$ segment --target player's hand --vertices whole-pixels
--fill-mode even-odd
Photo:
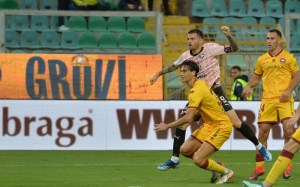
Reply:
[[[230,36],[231,35],[230,30],[230,28],[226,26],[221,26],[221,30],[224,35],[226,36]]]
[[[244,99],[245,98],[249,97],[251,93],[251,89],[250,86],[246,86],[243,90],[241,95]]]
[[[289,126],[294,126],[297,122],[299,119],[299,114],[296,113],[294,116],[288,119],[287,118],[286,124]]]
[[[150,84],[153,85],[157,80],[159,76],[156,74],[150,78]]]
[[[279,101],[282,102],[288,102],[289,101],[291,96],[291,92],[288,90],[285,91],[281,94],[280,99]]]
[[[168,128],[168,126],[164,123],[159,123],[161,124],[156,124],[154,125],[154,129],[156,132],[161,131],[167,130]]]

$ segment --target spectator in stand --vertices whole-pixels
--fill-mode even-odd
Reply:
[[[231,100],[233,101],[237,101],[252,100],[252,92],[251,95],[249,97],[245,98],[244,99],[241,95],[243,90],[247,85],[249,80],[247,75],[242,74],[242,70],[240,66],[233,66],[230,70],[230,75],[234,80],[231,91]]]
[[[132,11],[143,11],[145,10],[144,6],[141,1],[142,0],[120,0],[120,8],[121,10]]]
[[[99,1],[98,3],[98,0],[72,0],[78,10],[92,10],[96,11],[98,10],[102,10],[102,6],[101,8]]]
[[[70,0],[58,0],[58,10],[69,10]],[[69,28],[65,26],[64,20],[64,16],[59,16],[58,21],[58,27],[59,25],[58,29],[60,32],[69,30]]]
[[[168,0],[161,0],[163,1],[164,13],[166,15],[172,15],[171,11],[170,10]],[[148,7],[149,11],[152,11],[153,9],[153,2],[155,1],[151,0],[148,0]]]

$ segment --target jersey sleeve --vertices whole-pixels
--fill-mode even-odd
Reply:
[[[180,66],[185,59],[186,53],[185,51],[182,55],[181,53],[181,55],[174,63],[173,61],[173,65],[177,66],[176,67]]]
[[[230,45],[220,45],[216,43],[206,43],[205,46],[209,52],[215,55],[213,56],[218,56],[223,54],[231,52]]]
[[[255,69],[254,73],[258,75],[262,75],[263,74],[263,70],[261,64],[262,61],[261,58],[261,57],[257,59],[259,60],[257,60]]]
[[[299,70],[298,64],[296,58],[293,56],[292,55],[290,66],[291,72],[294,72]]]

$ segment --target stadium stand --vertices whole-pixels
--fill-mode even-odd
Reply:
[[[295,29],[295,33],[298,33],[299,35],[300,31],[300,20],[299,18],[296,22]]]
[[[291,0],[286,0],[284,6],[284,12],[285,14],[290,13],[300,13],[300,3],[299,1]]]
[[[193,0],[192,5],[192,16],[199,17],[209,17],[211,16],[209,12],[208,6],[206,2],[207,1],[199,0]]]
[[[291,38],[291,42],[292,40],[290,50],[293,52],[300,52],[300,33],[294,33]]]
[[[78,41],[79,47],[83,49],[88,49],[93,48],[93,49],[97,48],[97,38],[93,33],[89,32],[82,32],[79,36]]]
[[[259,0],[249,0],[248,3],[248,7],[247,12],[248,16],[259,17],[264,17],[266,16],[265,11],[265,7],[263,1]]]
[[[127,50],[137,49],[137,42],[136,38],[134,34],[126,31],[122,32],[121,32],[118,39],[118,45],[121,50],[125,50],[129,49]]]
[[[32,15],[31,18],[30,27],[33,31],[34,30],[41,32],[47,30],[49,30],[49,21],[48,16]]]
[[[38,37],[38,35],[37,31],[33,30],[23,30],[21,34],[21,38],[20,45],[22,48],[37,49],[40,49],[41,47]]]
[[[18,2],[15,0],[0,0],[0,9],[18,9],[19,7]]]
[[[45,30],[42,32],[41,39],[41,44],[42,48],[47,49],[59,49],[61,48],[59,44],[59,37],[57,32],[50,30]]]
[[[58,5],[56,0],[40,0],[39,3],[39,9],[42,10],[57,10]]]
[[[172,71],[174,72],[169,73],[167,77],[168,79],[168,88],[177,89],[175,88],[180,88],[184,87],[184,86],[180,80],[180,77],[179,77],[177,72],[176,71]]]
[[[71,16],[68,21],[68,27],[72,30],[81,32],[86,31],[87,31],[87,22],[85,17],[81,16]]]
[[[135,32],[139,33],[140,32],[144,32],[145,30],[145,20],[143,18],[137,17],[129,17],[127,20],[127,30],[131,32]]]
[[[36,9],[38,9],[37,1],[35,0],[22,0],[20,3],[20,9],[38,10]]]
[[[74,31],[64,31],[63,33],[62,31],[61,40],[61,46],[63,49],[67,49],[72,50],[80,49],[79,45],[78,44],[78,37],[76,32]]]
[[[267,1],[266,4],[266,16],[270,16],[274,17],[279,18],[283,17],[283,5],[281,1],[277,0],[273,0],[271,1]]]
[[[229,26],[232,33],[238,32],[238,29],[236,25],[239,24],[240,19],[235,17],[231,17],[227,16],[229,17],[225,17],[222,19],[222,23]]]
[[[13,30],[5,30],[5,47],[8,48],[12,48],[12,49],[16,48],[20,48],[18,36],[17,32]]]
[[[28,16],[14,15],[12,15],[11,18],[10,28],[17,31],[21,31],[28,30],[29,28],[29,23]]]
[[[212,17],[207,17],[203,19],[203,25],[204,23],[203,30],[204,33],[208,33],[215,34],[220,32],[219,29],[220,31],[219,24],[221,23],[221,19],[220,18]]]
[[[275,28],[276,26],[276,19],[273,17],[264,17],[260,19],[260,25],[261,23],[260,30],[263,34],[264,33],[268,32],[271,28]]]
[[[225,0],[212,0],[211,4],[210,11],[211,16],[216,16],[223,17],[228,16],[227,10],[227,6]]]
[[[94,32],[99,32],[106,31],[107,29],[107,23],[104,17],[102,16],[91,16],[93,17],[89,17],[88,23],[88,27],[89,31]]]
[[[126,30],[126,22],[124,17],[116,17],[112,16],[108,18],[107,22],[108,30],[114,32],[122,32]]]
[[[104,52],[109,54],[114,53],[121,53],[121,50],[118,49],[118,43],[117,38],[115,34],[115,33],[108,31],[104,32],[101,32],[98,41],[98,47],[104,51]]]
[[[245,17],[241,18],[241,24],[243,24],[245,25],[241,27],[241,31],[244,32],[254,33],[253,34],[259,33],[259,26],[256,24],[258,24],[258,20],[254,17],[250,16]]]
[[[142,50],[146,53],[149,53],[150,50],[150,52],[154,50],[155,50],[156,46],[156,43],[154,35],[148,32],[143,32],[141,33],[140,33],[137,39],[137,47]]]
[[[231,16],[242,17],[247,16],[246,11],[246,6],[245,1],[241,0],[230,0],[229,5],[229,16]]]

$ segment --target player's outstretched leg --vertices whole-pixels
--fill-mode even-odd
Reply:
[[[158,168],[160,171],[165,171],[171,168],[175,169],[179,167],[180,165],[179,161],[176,163],[170,159],[171,160],[167,160],[164,164],[159,165]]]
[[[234,172],[231,170],[229,170],[229,171],[225,173],[222,175],[221,175],[220,179],[215,183],[217,184],[222,184],[226,183],[234,177]]]
[[[264,147],[265,146],[261,144],[261,148],[259,149],[258,150],[259,153],[263,156],[265,160],[269,162],[272,161],[272,154]]]
[[[220,85],[217,85],[213,87],[214,92],[218,95],[219,99],[221,102],[224,109],[228,115],[235,128],[245,137],[253,143],[256,147],[256,148],[262,155],[266,161],[270,161],[272,160],[272,156],[270,152],[260,143],[254,133],[249,126],[240,120],[236,113],[233,109],[231,105],[226,98],[222,88]]]
[[[173,155],[169,161],[168,159],[165,163],[158,166],[158,170],[163,171],[165,171],[171,168],[173,168],[174,169],[179,167],[180,165],[179,158],[180,152],[180,148],[182,144],[183,144],[185,140],[185,136],[186,130],[183,130],[179,128],[176,128],[173,144]]]
[[[265,171],[264,166],[256,166],[253,172],[249,178],[251,180],[257,180],[258,178],[259,177],[263,175],[264,175]]]
[[[289,179],[291,177],[291,173],[292,163],[291,161],[289,165],[283,174],[283,179]]]
[[[221,177],[220,173],[212,171],[214,172],[212,172],[211,183],[214,183]],[[224,163],[219,161],[217,161],[218,164],[225,167]]]

